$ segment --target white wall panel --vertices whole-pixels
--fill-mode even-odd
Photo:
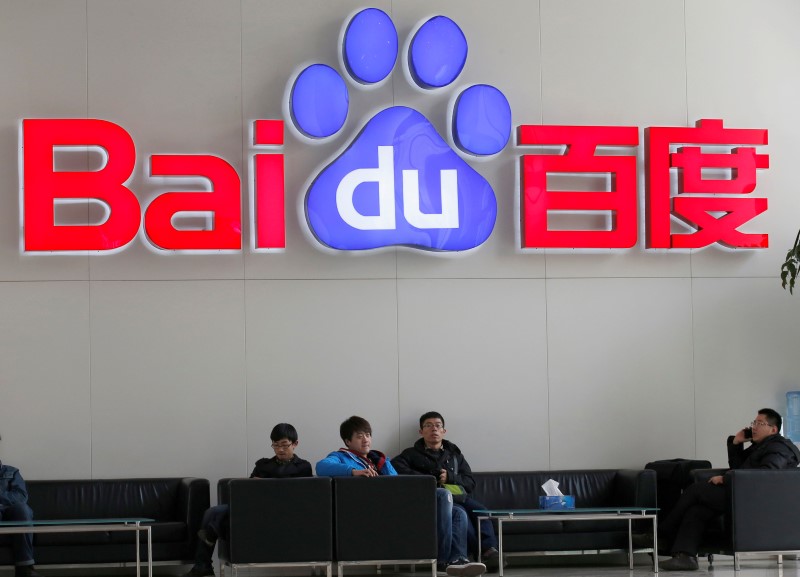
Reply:
[[[510,279],[460,280],[417,280],[399,280],[400,404],[400,439],[403,447],[410,446],[419,436],[419,416],[432,409],[445,416],[449,439],[458,444],[474,470],[515,470],[546,469],[549,463],[546,318],[543,281]]]
[[[353,139],[371,114],[392,104],[392,82],[367,89],[350,80],[340,63],[341,55],[340,36],[349,16],[367,6],[357,1],[323,3],[313,0],[305,0],[281,4],[281,10],[275,10],[275,3],[256,0],[244,0],[243,5],[243,89],[245,137],[249,137],[249,127],[253,119],[283,119],[292,79],[308,65],[319,63],[328,65],[339,71],[348,82],[350,105],[347,121],[339,133],[322,141],[305,138],[292,127],[290,117],[285,117],[285,179],[286,249],[283,253],[246,254],[247,278],[391,278],[396,274],[395,251],[391,249],[357,258],[326,249],[308,231],[303,207],[306,191],[320,171],[334,160]],[[383,1],[368,5],[390,12],[389,2]],[[251,142],[245,141],[245,150],[252,152]]]
[[[132,136],[137,148],[137,165],[129,185],[143,206],[163,191],[204,190],[202,183],[176,183],[174,178],[158,181],[150,179],[149,157],[154,154],[210,154],[220,157],[232,165],[243,180],[241,100],[241,26],[239,2],[234,0],[179,0],[168,2],[141,0],[134,2],[115,0],[90,0],[88,20],[89,116],[117,122]],[[194,255],[181,258],[161,254],[145,241],[141,232],[122,253],[91,257],[92,280],[192,279],[241,278],[243,274],[243,254]]]
[[[671,277],[688,276],[689,259],[687,255],[645,252],[644,206],[644,128],[654,125],[684,126],[686,121],[683,4],[679,2],[642,2],[634,0],[617,0],[606,2],[583,0],[556,1],[542,0],[542,77],[543,123],[550,124],[607,126],[634,126],[639,128],[638,165],[638,241],[635,247],[618,252],[594,251],[587,254],[575,254],[571,251],[547,251],[547,277]]]
[[[89,288],[87,282],[2,282],[0,287],[0,390],[3,396],[0,405],[0,457],[5,463],[18,467],[26,479],[61,478],[86,478],[91,476],[92,423],[90,410],[91,396],[89,373],[90,346],[89,337]]]
[[[87,109],[86,22],[86,9],[84,0],[67,0],[56,3],[40,0],[25,2],[2,0],[0,4],[0,71],[0,205],[0,280],[88,280],[88,258],[84,256],[21,255],[20,158],[20,125],[23,118],[84,117]]]
[[[695,438],[692,369],[691,283],[685,279],[574,279],[547,281],[551,468],[589,468],[642,467],[651,460],[693,456]]]
[[[624,0],[506,0],[496,5],[479,0],[381,0],[375,5],[393,16],[402,45],[419,22],[440,13],[459,23],[469,42],[468,62],[452,89],[423,92],[412,87],[400,69],[373,91],[350,86],[350,114],[340,135],[313,145],[287,126],[285,141],[287,249],[282,253],[251,254],[249,197],[250,125],[254,119],[284,119],[288,81],[304,66],[318,61],[339,68],[340,34],[348,16],[366,5],[357,0],[61,0],[0,0],[0,296],[2,388],[0,457],[22,467],[29,478],[190,474],[212,478],[249,474],[255,459],[270,454],[268,432],[277,421],[291,421],[301,431],[300,455],[314,462],[339,445],[338,426],[349,414],[362,414],[375,426],[375,447],[392,455],[415,440],[418,415],[432,407],[446,414],[450,438],[462,445],[475,469],[641,466],[652,459],[696,456],[724,464],[724,438],[766,404],[783,411],[785,391],[800,388],[791,373],[794,298],[779,288],[779,266],[800,225],[800,197],[794,191],[800,83],[792,73],[800,58],[800,41],[794,29],[800,10],[795,0],[676,2]],[[376,111],[395,104],[417,108],[445,135],[453,96],[470,83],[491,83],[506,93],[515,124],[685,126],[700,118],[723,118],[728,127],[769,129],[770,169],[759,172],[757,194],[769,198],[769,210],[744,230],[770,233],[770,250],[731,253],[714,247],[688,254],[643,251],[644,141],[639,145],[639,244],[628,252],[579,254],[548,251],[521,253],[519,247],[518,167],[523,148],[511,145],[493,159],[468,162],[490,181],[499,199],[496,231],[480,250],[450,257],[401,248],[356,255],[323,251],[306,230],[301,204],[311,179],[346,147]],[[214,154],[232,163],[242,180],[243,252],[223,255],[156,254],[139,239],[116,255],[20,255],[18,121],[24,118],[101,118],[118,123],[133,136],[139,157],[130,185],[142,202],[179,185],[157,183],[146,177],[151,154]],[[498,435],[524,451],[499,451]],[[70,164],[82,170],[87,160],[78,156]]]
[[[244,353],[244,289],[242,281],[170,282],[124,282],[104,281],[91,284],[93,468],[94,477],[139,476],[196,476],[213,479],[240,474],[245,470],[245,425],[246,411]]]
[[[795,25],[800,17],[800,4],[785,0],[763,4],[744,1],[726,2],[716,0],[709,2],[687,3],[687,69],[690,122],[700,118],[722,118],[728,128],[769,129],[769,146],[756,148],[758,153],[770,155],[770,169],[757,171],[757,187],[751,196],[768,197],[769,210],[739,228],[745,232],[770,234],[770,248],[723,259],[716,256],[713,251],[702,251],[692,257],[693,273],[699,276],[730,277],[772,276],[776,274],[800,227],[800,199],[796,184],[797,159],[800,151],[797,135],[800,124],[800,111],[797,104],[800,93],[800,80],[793,72],[800,64],[800,44]]]
[[[800,304],[797,298],[777,292],[774,279],[712,279],[695,279],[693,283],[694,306],[697,426],[697,456],[713,461],[714,466],[727,466],[726,439],[754,419],[759,408],[770,407],[785,415],[787,390],[800,390],[800,382],[792,360],[796,358],[796,321]]]
[[[497,12],[495,6],[479,0],[454,0],[434,2],[415,0],[395,3],[393,11],[403,47],[407,45],[411,33],[423,22],[432,16],[443,14],[456,22],[466,37],[469,48],[467,61],[461,74],[451,86],[435,90],[422,90],[396,70],[394,78],[395,104],[409,106],[423,113],[445,139],[452,143],[449,124],[452,120],[450,113],[457,97],[465,88],[475,84],[490,84],[504,93],[511,107],[513,132],[509,144],[497,155],[477,159],[471,155],[460,155],[491,184],[497,198],[498,216],[492,235],[482,246],[459,258],[440,258],[417,251],[398,251],[398,277],[405,278],[540,278],[544,275],[544,258],[542,254],[520,254],[517,162],[520,151],[516,146],[516,127],[522,124],[539,123],[541,118],[540,53],[538,1],[522,0],[504,1],[502,9],[507,18],[494,20],[491,15]]]
[[[290,422],[297,428],[301,442],[298,454],[313,463],[343,445],[339,435],[339,424],[353,414],[368,419],[373,429],[373,447],[391,456],[397,450],[398,412],[397,308],[395,282],[385,280],[347,281],[247,281],[247,384],[248,464],[272,453],[267,441],[271,428],[279,422]]]

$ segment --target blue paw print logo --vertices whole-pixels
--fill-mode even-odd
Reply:
[[[305,195],[306,218],[313,233],[322,244],[338,250],[361,250],[398,245],[438,251],[462,251],[478,247],[491,235],[497,216],[497,202],[490,184],[453,150],[424,115],[406,106],[392,106],[374,115],[340,156],[320,172]],[[293,123],[303,135],[314,140],[330,137],[341,131],[349,112],[349,91],[343,76],[332,67],[316,63],[302,70],[291,88],[289,108]],[[493,86],[480,84],[468,87],[457,97],[452,114],[452,140],[462,152],[478,156],[497,154],[508,142],[511,130],[511,111],[506,97]],[[456,80],[466,63],[468,48],[466,38],[457,24],[445,16],[436,16],[423,23],[412,36],[406,56],[411,79],[421,88],[432,90],[449,86]],[[394,69],[398,56],[398,36],[391,18],[381,10],[370,8],[358,12],[347,25],[342,48],[346,74],[358,84],[369,86],[384,81]]]

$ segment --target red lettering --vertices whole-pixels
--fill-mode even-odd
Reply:
[[[234,168],[221,158],[208,155],[152,155],[151,160],[151,176],[199,176],[207,178],[211,183],[212,191],[192,192],[166,192],[155,198],[145,210],[145,230],[148,238],[157,247],[167,250],[241,250],[241,203],[240,180]],[[177,230],[171,221],[175,215],[182,212],[213,213],[214,224],[211,230]]]
[[[616,146],[638,146],[638,132],[636,127],[551,126],[524,125],[520,127],[519,145],[568,145],[566,154],[532,154],[523,156],[521,207],[523,237],[522,248],[629,248],[635,245],[637,237],[637,213],[636,156],[599,156],[594,153],[599,145]],[[613,225],[610,230],[548,230],[547,214],[562,212],[580,212],[598,211],[611,213]],[[547,175],[556,173],[567,174],[598,173],[612,175],[613,190],[601,192],[557,191],[547,189]]]
[[[135,147],[130,135],[118,125],[106,121],[89,119],[30,119],[23,121],[23,208],[24,246],[26,251],[105,251],[119,248],[126,245],[136,236],[141,220],[140,206],[135,196],[124,184],[132,173],[135,163]],[[95,225],[54,225],[54,204],[57,199],[95,199],[107,205],[110,215],[104,223]],[[54,168],[54,147],[84,147],[95,146],[104,149],[107,155],[107,162],[101,170],[82,172],[56,172]]]
[[[254,214],[256,235],[255,242],[255,249],[285,249],[284,162],[283,154],[257,154],[254,158],[255,177]],[[254,144],[260,146],[278,146],[283,144],[283,120],[259,120],[254,123]]]

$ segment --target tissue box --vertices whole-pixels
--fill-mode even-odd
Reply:
[[[568,495],[561,496],[539,496],[539,509],[559,510],[574,509],[575,507],[575,500],[574,496]]]

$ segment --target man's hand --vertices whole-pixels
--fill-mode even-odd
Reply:
[[[443,485],[447,483],[447,473],[446,469],[441,469],[439,475],[439,483]]]
[[[743,443],[748,440],[745,436],[745,429],[741,429],[741,430],[737,432],[733,439],[733,443],[734,445],[738,445]]]
[[[724,482],[724,476],[720,475],[710,477],[708,482],[715,485],[722,485]]]
[[[363,469],[359,470],[353,469],[352,472],[352,476],[374,477],[378,477],[378,473],[372,469]]]

